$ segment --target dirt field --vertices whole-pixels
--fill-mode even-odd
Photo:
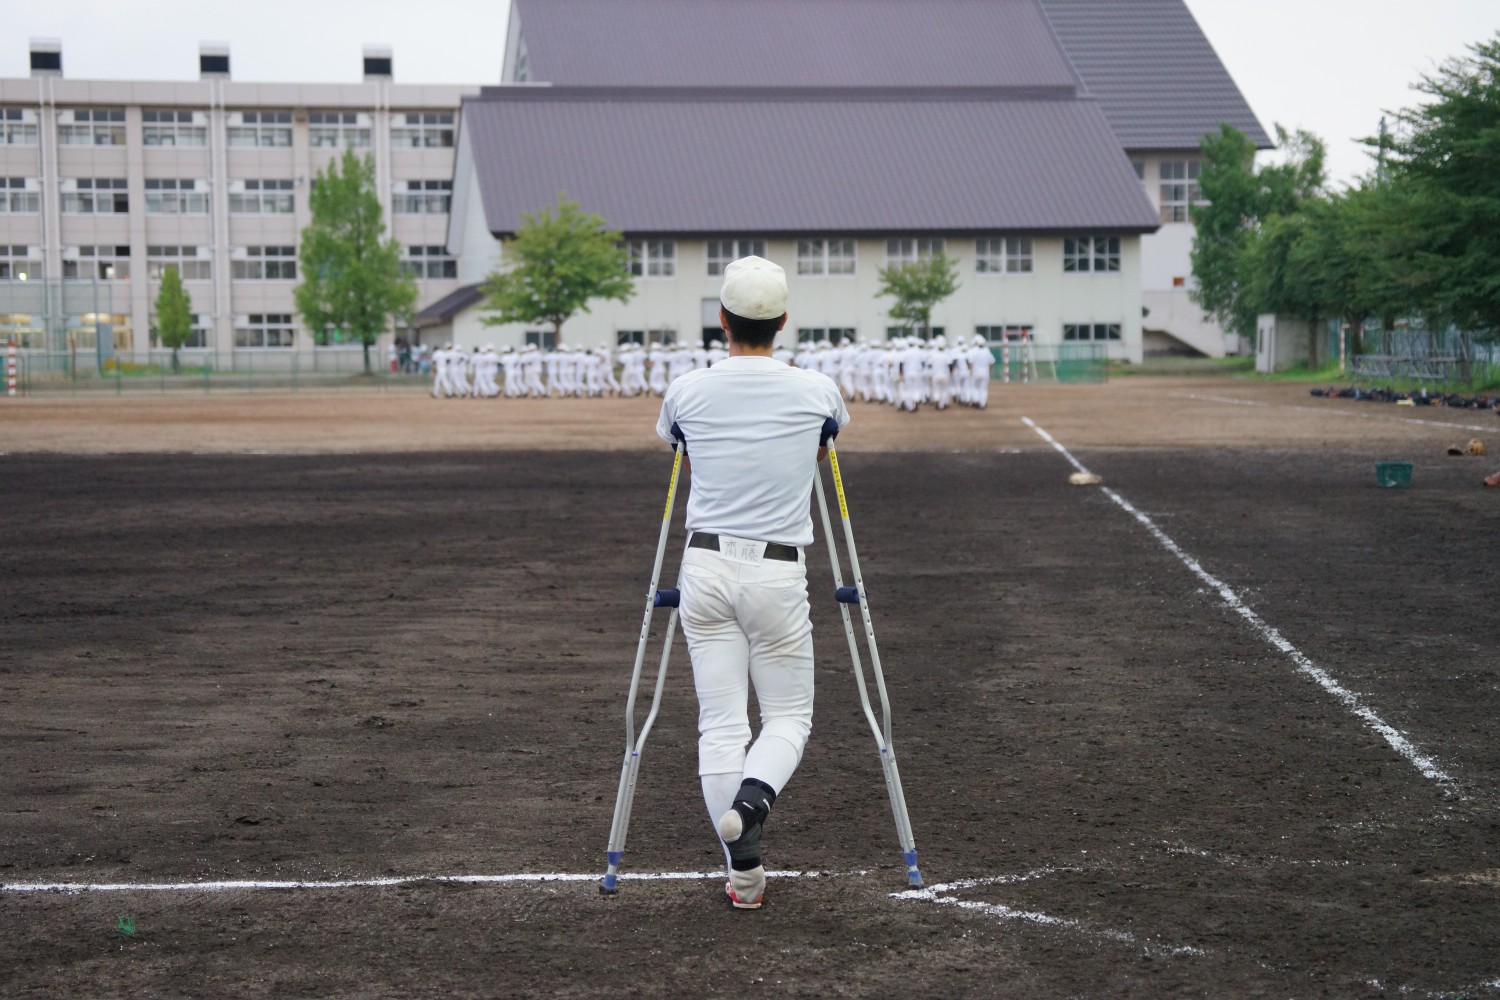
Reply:
[[[1500,749],[1493,726],[1500,703],[1500,492],[1478,485],[1500,462],[1500,420],[1491,414],[1310,398],[1305,387],[1244,381],[1135,378],[1098,386],[997,387],[990,411],[902,414],[860,405],[839,449],[894,710],[893,729],[927,888],[908,892],[873,741],[859,710],[821,541],[809,553],[820,666],[814,737],[765,834],[772,881],[763,910],[729,910],[695,776],[692,692],[679,639],[662,714],[647,746],[618,896],[598,893],[624,739],[623,704],[671,459],[652,437],[653,402],[439,402],[419,396],[0,401],[0,608],[6,624],[0,658],[0,996],[493,997],[1500,997]],[[1414,462],[1410,489],[1378,489],[1372,465],[1388,458]],[[1027,420],[1103,479],[1103,487],[1068,485],[1073,466]],[[1444,446],[1476,436],[1490,443],[1491,458],[1447,457]]]

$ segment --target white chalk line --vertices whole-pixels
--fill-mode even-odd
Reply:
[[[1480,426],[1379,413],[1356,412],[1338,409],[1327,409],[1302,405],[1277,403],[1190,393],[1168,393],[1173,397],[1243,406],[1277,408],[1331,415],[1432,426],[1481,432],[1488,431],[1500,431],[1500,421],[1495,425]]]
[[[161,883],[20,882],[0,884],[0,893],[81,895],[86,893],[169,892],[213,893],[238,891],[359,889],[448,884],[489,885],[599,882],[599,873],[522,873],[494,875],[426,875],[317,880],[215,880]],[[957,898],[949,894],[977,888],[1028,881],[1055,874],[1083,871],[1080,867],[1047,867],[1026,873],[960,880],[918,889],[888,893],[889,898],[901,901],[921,901],[981,913],[1001,921],[1017,921],[1073,931],[1092,937],[1136,946],[1138,937],[1125,931],[1092,928],[1077,920],[995,904]],[[621,874],[620,881],[622,888],[633,882],[692,881],[715,881],[725,878],[722,872],[691,871]],[[871,875],[869,869],[843,872],[817,871],[768,871],[767,879],[835,879]],[[1201,956],[1207,953],[1193,947],[1166,947],[1147,942],[1141,946],[1152,954]]]
[[[1402,757],[1412,764],[1425,777],[1439,784],[1450,794],[1458,796],[1456,782],[1429,757],[1425,755],[1401,732],[1387,723],[1357,695],[1346,688],[1283,637],[1278,631],[1259,616],[1225,583],[1206,571],[1198,561],[1182,549],[1147,516],[1110,488],[1100,486],[1101,492],[1134,518],[1208,587],[1217,592],[1226,605],[1242,617],[1264,640],[1291,659],[1299,671],[1310,678],[1384,739]],[[1080,472],[1091,472],[1060,443],[1028,417],[1022,417],[1023,422],[1034,430]]]

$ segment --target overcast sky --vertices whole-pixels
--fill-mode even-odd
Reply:
[[[28,76],[28,40],[35,36],[61,39],[65,76],[77,79],[197,79],[198,44],[222,40],[231,46],[233,78],[246,81],[343,82],[360,80],[364,44],[390,45],[398,83],[498,83],[507,0],[260,0],[250,3],[221,0],[6,0],[5,30],[0,41],[0,77]],[[1370,162],[1353,140],[1376,132],[1381,112],[1411,105],[1419,99],[1410,86],[1446,59],[1500,31],[1500,3],[1492,0],[1224,0],[1186,1],[1268,132],[1276,123],[1311,131],[1328,142],[1330,179],[1344,183],[1366,171]]]

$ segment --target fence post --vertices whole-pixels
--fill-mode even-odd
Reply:
[[[17,395],[17,342],[12,338],[7,343],[6,373],[7,387],[7,397],[13,397]]]
[[[1002,383],[1007,385],[1010,381],[1010,352],[1009,335],[1005,334],[1002,343],[1002,355],[1001,359],[1002,375]]]

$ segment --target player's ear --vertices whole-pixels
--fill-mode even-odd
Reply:
[[[780,318],[777,329],[779,333],[784,328],[788,318],[788,313],[783,313]]]

